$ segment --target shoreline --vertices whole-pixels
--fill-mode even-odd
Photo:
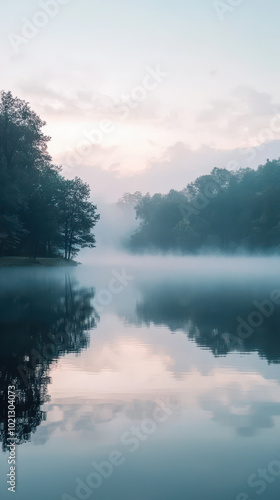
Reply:
[[[9,267],[77,267],[80,263],[73,260],[66,260],[62,258],[37,258],[35,259],[27,257],[0,257],[0,268]]]

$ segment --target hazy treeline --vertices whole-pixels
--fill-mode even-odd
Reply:
[[[95,240],[92,230],[99,218],[96,212],[97,207],[89,201],[90,195],[90,187],[77,177],[73,180],[67,180],[60,174],[60,167],[53,164],[47,149],[47,145],[50,138],[43,133],[42,129],[45,124],[36,113],[32,111],[26,102],[14,97],[10,92],[2,92],[0,96],[0,255],[47,256],[63,255],[67,259],[73,257],[81,247],[94,247]]]
[[[242,249],[252,252],[259,251],[278,250],[280,246],[280,160],[274,160],[262,165],[256,170],[246,168],[235,171],[229,171],[225,169],[214,168],[210,174],[201,176],[181,191],[172,190],[166,195],[159,194],[140,196],[138,192],[133,195],[126,194],[121,203],[134,203],[136,215],[140,222],[139,229],[131,236],[130,247],[133,251],[142,251],[156,249],[164,251],[180,251],[186,253],[194,253],[205,250],[232,252]]]

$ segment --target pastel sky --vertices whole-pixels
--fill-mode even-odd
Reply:
[[[230,166],[234,167],[254,166],[268,158],[280,156],[280,93],[278,64],[280,52],[280,3],[276,0],[226,0],[220,3],[209,0],[93,0],[12,0],[3,7],[0,21],[1,37],[1,87],[28,101],[47,123],[46,131],[52,138],[50,149],[56,163],[63,164],[65,176],[71,177],[78,175],[90,183],[94,193],[107,199],[116,199],[125,191],[167,191],[171,188],[180,189],[200,174],[208,172],[215,166]],[[248,148],[256,148],[250,154]]]

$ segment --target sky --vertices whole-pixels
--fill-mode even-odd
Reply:
[[[65,176],[71,178],[79,176],[90,184],[94,196],[109,201],[117,200],[124,191],[167,192],[172,188],[181,189],[200,175],[209,172],[215,166],[231,168],[255,167],[267,159],[280,156],[280,91],[278,69],[280,46],[280,3],[276,0],[141,0],[79,0],[12,0],[3,7],[0,21],[1,51],[1,88],[29,102],[31,106],[47,123],[45,130],[52,138],[49,148],[55,162],[62,165]]]

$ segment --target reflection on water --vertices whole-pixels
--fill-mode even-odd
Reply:
[[[276,279],[266,282],[251,284],[245,283],[232,283],[202,282],[190,284],[178,280],[166,282],[161,280],[157,282],[141,284],[141,299],[136,306],[136,323],[144,324],[166,325],[172,333],[178,331],[185,331],[190,339],[194,340],[199,346],[210,349],[215,356],[225,355],[232,351],[247,352],[256,351],[270,362],[279,363],[280,359],[280,337],[279,333],[280,319],[280,282]],[[272,302],[271,296],[278,302]]]
[[[280,457],[279,435],[280,419],[280,345],[279,341],[280,305],[275,302],[271,310],[271,293],[280,287],[273,266],[242,265],[242,271],[235,272],[224,263],[210,269],[208,265],[182,266],[183,261],[167,266],[155,261],[155,267],[130,263],[126,271],[133,279],[97,313],[95,297],[107,288],[112,278],[112,266],[81,267],[68,273],[63,270],[5,270],[1,277],[0,300],[1,352],[0,356],[1,390],[0,428],[3,451],[7,448],[7,387],[15,384],[17,389],[17,436],[18,448],[19,500],[30,498],[76,500],[77,477],[85,483],[93,464],[106,461],[113,450],[119,450],[125,462],[87,498],[106,500],[117,495],[125,500],[136,499],[158,500],[176,498],[223,500],[227,498],[236,500],[241,493],[246,500],[256,498],[257,488],[248,484],[248,478]],[[265,309],[261,322],[242,337],[238,333],[239,317],[248,323],[253,311],[260,310],[256,303]],[[169,416],[151,432],[143,432],[148,421],[152,422],[160,403]],[[280,477],[273,476],[274,481],[267,481],[264,498],[271,500],[279,497]],[[7,469],[7,452],[0,456],[1,471]],[[1,498],[9,498],[4,487],[0,486]],[[132,443],[138,450],[131,454]],[[139,439],[134,433],[142,431]]]
[[[59,357],[71,352],[80,352],[89,345],[89,330],[93,328],[96,320],[91,302],[94,295],[93,290],[82,288],[67,274],[57,279],[53,276],[48,276],[36,273],[19,283],[17,277],[5,271],[3,284],[0,291],[0,316],[1,348],[0,361],[1,383],[0,391],[1,399],[0,427],[3,449],[7,450],[7,426],[8,422],[7,415],[8,407],[7,402],[8,386],[15,386],[17,393],[16,407],[17,411],[17,425],[16,440],[18,444],[30,439],[31,435],[46,417],[40,407],[48,400],[47,391],[47,386],[50,382],[49,373],[50,367]]]

